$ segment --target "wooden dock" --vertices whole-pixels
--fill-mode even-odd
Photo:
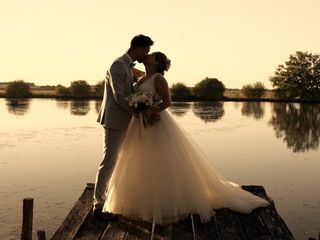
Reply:
[[[273,202],[267,195],[262,186],[243,186],[243,189],[266,199],[271,203],[269,207],[256,209],[250,214],[242,214],[234,212],[229,209],[218,209],[209,223],[201,224],[199,216],[195,215],[177,223],[163,226],[157,225],[155,228],[154,239],[172,240],[204,240],[208,239],[227,240],[231,239],[236,240],[252,239],[267,240],[285,239],[287,240],[294,239],[293,235],[277,212]],[[97,219],[92,216],[92,207],[94,184],[87,184],[86,188],[59,228],[58,228],[50,240],[112,240],[116,239],[131,240],[150,240],[152,225],[151,223],[133,221],[120,217],[118,221],[108,223]]]

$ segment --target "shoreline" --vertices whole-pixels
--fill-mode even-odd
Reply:
[[[223,99],[213,100],[203,100],[195,99],[181,100],[177,100],[173,99],[172,102],[214,102],[218,101],[227,102],[273,102],[296,103],[320,103],[320,99],[318,100],[311,100],[289,99],[278,99],[274,97],[272,90],[267,90],[266,97],[256,98],[248,98],[244,96],[240,90],[231,89],[227,89],[224,94]],[[28,97],[7,97],[0,88],[0,98],[9,99],[41,99],[41,98],[45,99],[68,100],[101,100],[104,98],[101,96],[93,96],[75,97],[67,96],[69,97],[58,96],[53,92],[45,90],[32,90],[32,95]]]

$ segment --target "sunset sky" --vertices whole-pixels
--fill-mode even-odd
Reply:
[[[69,86],[71,81],[82,79],[93,85],[104,78],[106,70],[111,62],[126,51],[133,36],[141,33],[149,36],[156,42],[150,51],[162,51],[172,60],[172,67],[166,75],[169,84],[182,82],[191,87],[205,77],[215,77],[224,83],[227,88],[240,88],[245,84],[261,81],[270,89],[269,78],[274,72],[278,64],[283,64],[294,51],[307,51],[320,54],[320,0],[270,0],[266,1],[250,0],[188,0],[180,1],[164,0],[160,1],[142,0],[28,0],[0,0],[0,82],[10,81],[20,79],[40,85],[61,85]],[[138,68],[143,69],[142,64]]]

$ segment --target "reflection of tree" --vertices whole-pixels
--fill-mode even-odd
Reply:
[[[22,116],[27,112],[28,112],[30,105],[30,100],[28,99],[6,99],[6,104],[8,108],[8,112],[18,116]]]
[[[277,138],[282,138],[287,144],[288,148],[292,148],[294,152],[303,151],[313,149],[317,149],[319,145],[320,129],[320,104],[299,104],[301,105],[290,103],[278,103],[273,105],[273,114],[269,123],[273,126]]]
[[[58,108],[64,109],[68,109],[69,105],[69,101],[65,100],[58,100],[60,99],[56,100],[56,104]]]
[[[191,107],[191,103],[183,102],[173,102],[171,106],[169,107],[169,111],[176,116],[181,117],[179,116],[184,116],[190,108]]]
[[[264,115],[265,111],[264,109],[264,105],[261,104],[261,102],[243,102],[241,112],[243,116],[249,117],[253,117],[256,119],[262,119]]]
[[[75,101],[71,101],[71,108],[70,110],[72,115],[86,115],[90,110],[90,105],[88,100],[73,100]]]
[[[96,100],[95,103],[95,109],[96,113],[99,113],[102,103],[102,100]]]
[[[206,122],[214,122],[220,119],[224,114],[223,102],[204,102],[202,103],[197,102],[193,103],[193,111],[195,115],[201,119]]]
[[[234,108],[237,109],[239,108],[240,104],[239,102],[234,102]]]

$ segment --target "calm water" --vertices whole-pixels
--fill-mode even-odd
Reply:
[[[319,176],[320,162],[319,140],[320,136],[320,104],[312,104],[248,103],[176,103],[169,110],[175,119],[202,148],[215,163],[220,172],[228,178],[241,184],[253,184],[265,186],[267,192],[275,201],[278,211],[285,220],[297,239],[305,239],[311,236],[315,237],[320,229],[320,180]],[[61,101],[42,99],[18,101],[0,99],[0,239],[16,239],[20,237],[22,213],[22,199],[28,197],[34,198],[34,230],[44,229],[49,237],[62,221],[83,190],[87,182],[94,182],[95,173],[102,155],[102,128],[95,122],[100,101]]]

